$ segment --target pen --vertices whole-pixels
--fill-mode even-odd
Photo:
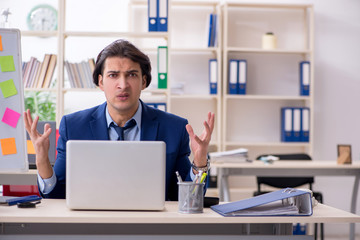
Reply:
[[[181,182],[179,183],[183,182],[181,177],[178,171],[175,172],[178,180],[178,182]]]
[[[200,180],[200,183],[203,183],[207,175],[207,173],[203,173]]]

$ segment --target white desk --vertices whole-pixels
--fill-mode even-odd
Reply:
[[[360,176],[360,164],[339,165],[334,161],[276,161],[272,164],[266,164],[261,161],[255,161],[251,163],[212,163],[212,167],[216,167],[218,171],[219,196],[221,201],[230,201],[229,192],[228,177],[232,175],[236,175],[269,176],[282,176],[286,177],[299,176],[354,176],[354,182],[351,201],[351,213],[356,213],[356,204],[358,192]],[[355,239],[355,225],[350,223],[350,239]]]
[[[73,211],[66,208],[65,200],[49,199],[44,199],[36,208],[30,209],[20,209],[15,206],[0,206],[0,234],[96,234],[161,235],[189,235],[193,234],[198,235],[241,235],[256,234],[256,227],[261,225],[261,227],[269,228],[272,234],[280,234],[278,239],[282,239],[280,235],[292,235],[292,223],[345,223],[360,222],[360,216],[355,215],[335,208],[320,204],[314,208],[313,216],[303,217],[224,217],[214,212],[209,208],[205,208],[203,214],[181,214],[177,212],[178,206],[177,202],[166,202],[166,208],[162,211]]]

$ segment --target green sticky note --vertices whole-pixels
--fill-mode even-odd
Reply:
[[[12,78],[8,80],[3,82],[0,82],[0,88],[5,99],[6,98],[15,95],[18,93]]]
[[[2,72],[10,72],[15,71],[15,67],[14,63],[13,56],[9,55],[11,56],[0,56],[0,67]]]

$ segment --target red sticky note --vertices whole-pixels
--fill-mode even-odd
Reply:
[[[6,109],[3,116],[2,121],[3,122],[9,125],[14,128],[16,128],[16,126],[21,115],[21,114],[9,108],[6,108]]]
[[[3,156],[4,155],[16,154],[17,152],[15,140],[15,138],[3,138],[5,139],[0,139],[0,144]]]

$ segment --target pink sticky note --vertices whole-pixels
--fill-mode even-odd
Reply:
[[[16,126],[21,115],[21,114],[9,108],[6,108],[5,112],[3,116],[2,121],[3,122],[9,125],[14,128],[16,128]]]

